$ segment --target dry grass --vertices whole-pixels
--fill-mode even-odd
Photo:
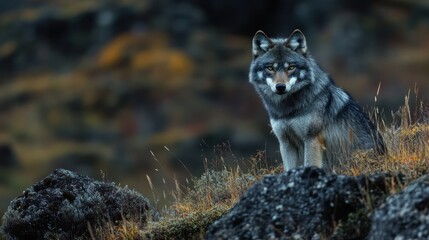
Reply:
[[[405,105],[399,109],[397,113],[392,113],[393,121],[388,127],[383,121],[380,127],[382,130],[381,132],[388,149],[388,156],[376,156],[371,152],[359,152],[354,155],[351,160],[339,173],[349,175],[356,175],[367,174],[377,172],[402,173],[406,175],[408,181],[411,181],[425,174],[429,173],[429,111],[421,102],[414,110],[410,109],[409,97],[405,97]]]
[[[282,172],[282,167],[271,168],[267,165],[264,152],[262,151],[241,164],[238,163],[232,167],[228,167],[222,156],[220,157],[217,170],[207,167],[204,173],[199,177],[194,177],[189,180],[181,181],[177,178],[176,174],[172,172],[157,159],[156,155],[152,153],[154,160],[158,165],[156,172],[160,173],[164,176],[161,182],[162,186],[156,185],[154,180],[151,176],[146,175],[147,182],[152,191],[152,196],[148,196],[161,211],[162,216],[160,221],[149,221],[148,225],[143,229],[139,229],[139,223],[125,220],[119,223],[115,223],[107,222],[103,227],[95,229],[89,227],[92,239],[105,239],[109,240],[118,239],[201,239],[209,225],[226,213],[240,198],[244,192],[256,181],[268,174],[273,174]],[[166,198],[173,199],[169,205],[159,206]],[[170,191],[165,193],[166,186],[170,186]],[[230,151],[224,149],[216,152]],[[247,168],[246,172],[240,168]]]
[[[163,184],[171,183],[170,193],[163,191],[159,193],[150,176],[146,176],[152,191],[155,206],[160,196],[164,198],[168,195],[174,199],[170,205],[164,206],[161,220],[149,222],[148,226],[144,229],[138,229],[137,225],[126,221],[121,225],[109,225],[102,231],[96,233],[104,239],[201,239],[207,227],[224,214],[238,201],[246,189],[267,174],[274,174],[282,172],[282,166],[275,168],[267,165],[264,152],[259,152],[252,158],[240,164],[236,162],[236,166],[227,166],[224,159],[220,156],[218,171],[208,167],[203,175],[199,177],[195,177],[190,180],[186,179],[185,184],[181,183],[174,173],[168,172],[157,159],[154,154],[154,158],[159,165],[158,171],[164,173]],[[376,156],[370,152],[357,152],[350,161],[336,172],[340,174],[353,175],[369,174],[378,172],[401,173],[405,174],[407,180],[411,181],[429,172],[429,111],[421,103],[414,112],[410,110],[409,98],[406,98],[405,105],[397,112],[393,114],[394,120],[390,126],[386,126],[382,118],[376,119],[388,149],[388,156]],[[395,186],[392,193],[402,186]],[[242,168],[248,169],[244,172]],[[100,239],[98,236],[93,239]]]
[[[115,240],[124,239],[131,240],[136,239],[140,239],[140,225],[134,221],[130,221],[124,220],[120,224],[116,224],[109,222],[101,228],[92,229],[92,227],[88,226],[89,232],[90,230],[90,235],[92,239]]]

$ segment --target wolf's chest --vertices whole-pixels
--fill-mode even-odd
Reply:
[[[308,137],[309,133],[313,132],[313,128],[317,128],[317,120],[309,115],[304,116],[286,119],[280,119],[276,120],[274,119],[270,119],[271,126],[275,134],[279,139],[284,138],[288,138],[289,140],[293,140],[301,142]]]

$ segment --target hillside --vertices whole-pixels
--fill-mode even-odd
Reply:
[[[230,230],[228,228],[234,228],[234,224],[224,223],[231,214],[240,214],[237,206],[243,205],[242,201],[250,201],[251,206],[259,203],[251,201],[252,190],[256,197],[261,196],[261,190],[254,191],[255,186],[259,186],[270,179],[288,179],[285,184],[289,187],[296,187],[291,194],[309,191],[307,198],[311,199],[316,196],[323,197],[331,191],[338,192],[331,196],[335,199],[331,206],[346,212],[333,212],[334,219],[324,215],[324,219],[311,218],[315,225],[307,224],[303,229],[310,229],[314,225],[317,230],[321,226],[332,239],[343,239],[351,236],[355,239],[362,239],[368,236],[387,236],[403,228],[407,229],[406,234],[427,234],[413,228],[417,224],[404,219],[422,219],[419,214],[428,214],[424,210],[426,205],[421,205],[424,197],[415,190],[424,187],[428,184],[429,164],[428,153],[429,137],[428,110],[423,108],[419,110],[420,121],[410,122],[410,108],[406,105],[395,114],[399,126],[383,126],[382,134],[389,152],[388,156],[375,157],[371,152],[358,152],[336,169],[336,174],[328,176],[320,169],[296,169],[281,175],[283,168],[268,166],[265,153],[261,152],[253,157],[228,165],[220,155],[221,160],[217,166],[207,167],[202,175],[179,183],[176,175],[171,175],[159,161],[159,175],[164,181],[164,187],[153,182],[155,176],[146,175],[146,181],[149,185],[151,193],[146,196],[153,200],[155,208],[160,213],[159,217],[144,218],[143,224],[140,217],[135,218],[126,216],[138,216],[143,213],[129,213],[114,221],[99,219],[96,227],[89,228],[91,239],[202,239],[210,228],[207,240],[217,236],[237,236],[242,228]],[[259,214],[260,208],[274,201],[274,204],[299,201],[301,206],[311,211],[326,211],[316,204],[319,200],[314,203],[281,194],[278,201],[272,192],[265,203],[253,210],[247,210],[249,206],[245,207],[245,219],[251,219],[252,214]],[[416,206],[418,213],[411,209],[408,215],[401,214],[405,222],[397,221],[398,216],[388,215],[389,211],[398,211],[402,208]],[[399,202],[394,210],[386,210],[386,198],[391,205],[394,198],[417,203],[409,205]],[[273,193],[285,188],[272,181],[266,188],[270,188]],[[383,227],[383,221],[389,221],[399,227],[395,230],[391,231]],[[303,210],[289,209],[286,213],[279,211],[287,216],[301,215]],[[167,199],[175,199],[169,204],[160,204]],[[259,227],[248,229],[257,234]],[[308,182],[309,186],[300,188],[300,184]],[[215,227],[211,224],[222,217]],[[322,191],[318,184],[326,184]],[[362,184],[356,191],[355,184]],[[87,209],[96,209],[101,206],[95,206]],[[45,184],[46,178],[38,184]],[[89,185],[85,176],[84,184]],[[127,206],[126,212],[133,208]],[[74,196],[75,192],[65,196]],[[4,217],[4,221],[13,221]],[[380,227],[371,227],[378,223]],[[315,177],[319,182],[313,183]],[[331,186],[334,183],[341,186]],[[272,217],[265,217],[268,221]],[[331,226],[330,221],[334,221]],[[87,231],[84,226],[83,231]]]

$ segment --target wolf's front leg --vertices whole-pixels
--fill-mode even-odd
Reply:
[[[323,150],[322,146],[320,142],[317,138],[313,138],[311,139],[307,139],[304,143],[304,166],[315,166],[321,168],[322,168],[323,164],[322,160],[323,156],[322,150],[323,152]]]
[[[295,168],[299,166],[298,151],[298,149],[297,149],[288,142],[283,140],[284,141],[280,141],[280,151],[284,167],[284,171],[287,171],[291,169]]]

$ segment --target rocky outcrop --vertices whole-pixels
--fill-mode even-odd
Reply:
[[[396,177],[381,175],[351,177],[338,175],[328,175],[323,170],[311,167],[295,169],[280,175],[266,177],[249,189],[238,203],[224,216],[208,228],[206,239],[337,239],[361,239],[366,236],[370,228],[369,209],[380,204],[393,187],[391,184],[396,181]]]
[[[22,195],[12,200],[3,218],[2,230],[7,239],[72,239],[90,237],[88,228],[94,229],[107,223],[118,224],[124,219],[138,223],[142,229],[150,218],[157,218],[157,213],[149,207],[148,200],[136,192],[125,188],[121,188],[111,183],[100,182],[67,170],[58,169],[44,179],[24,191]]]
[[[368,238],[372,240],[381,239],[429,239],[429,176],[427,175],[417,180],[402,191],[400,193],[390,196],[380,208],[376,209],[373,215],[371,230]]]

